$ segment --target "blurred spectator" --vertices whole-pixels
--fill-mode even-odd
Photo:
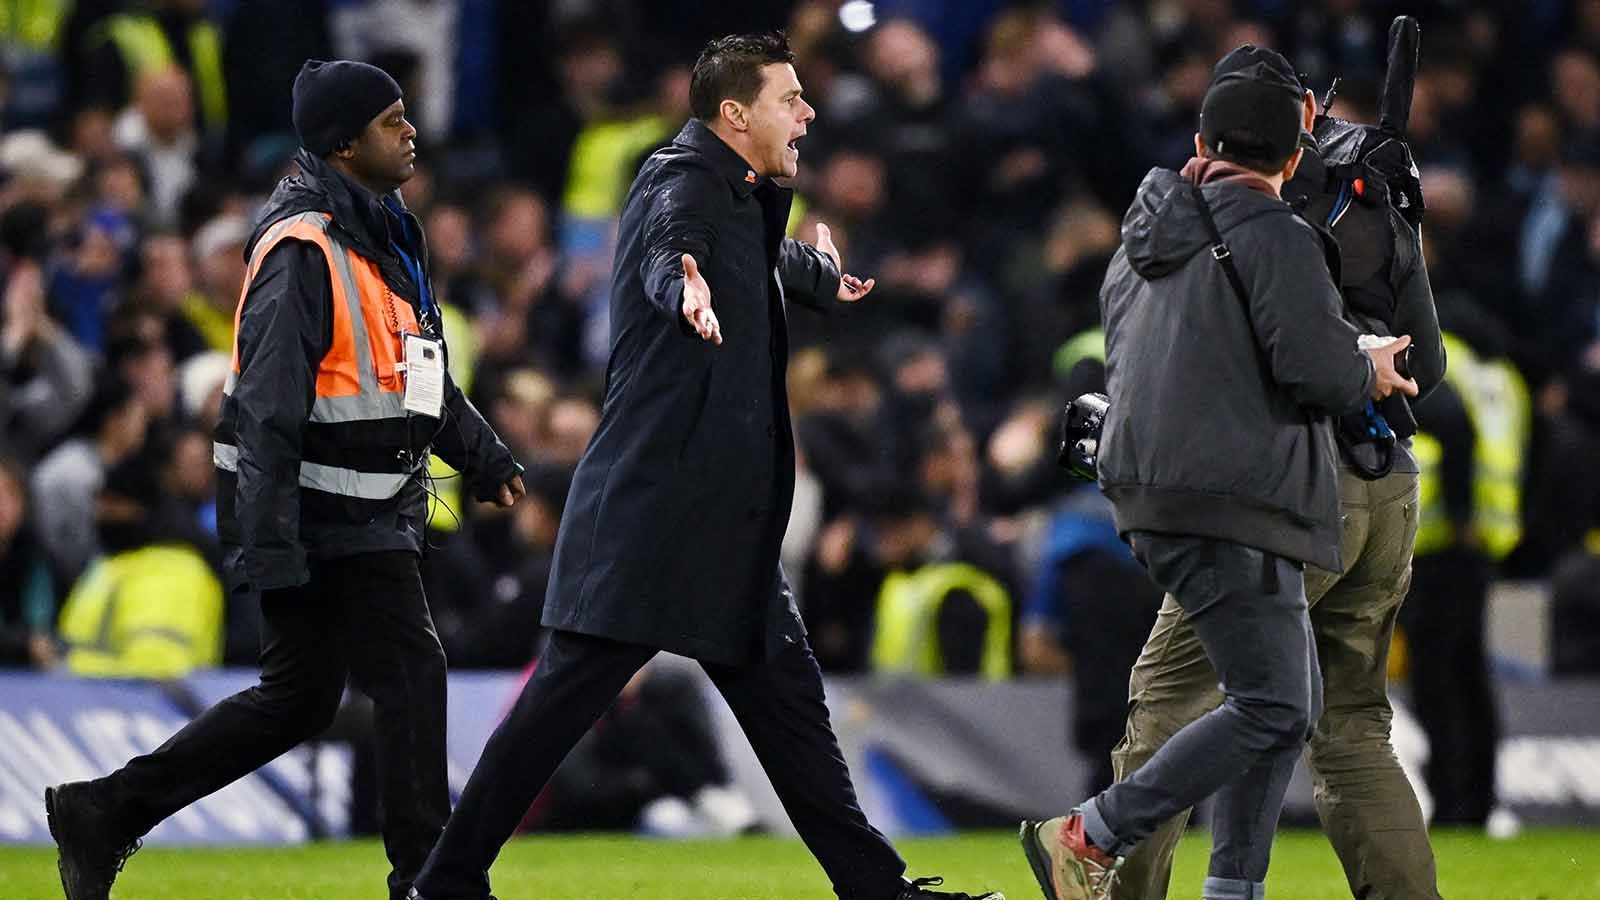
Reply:
[[[1600,673],[1600,475],[1592,463],[1600,452],[1600,356],[1592,346],[1582,366],[1545,390],[1541,397],[1543,446],[1532,463],[1524,521],[1530,523],[1529,533],[1518,553],[1535,557],[1523,563],[1534,571],[1552,571],[1550,638],[1551,674],[1562,678]]]
[[[131,306],[112,321],[106,356],[108,366],[128,384],[154,423],[163,424],[174,418],[178,412],[178,388],[174,358],[169,342],[168,319],[155,310]]]
[[[498,305],[489,310],[476,310],[485,326],[478,335],[485,360],[497,362],[531,362],[566,375],[575,374],[582,363],[582,332],[585,314],[562,284],[562,262],[553,244],[547,207],[537,194],[521,187],[503,186],[492,192],[484,205],[482,271]]]
[[[1015,383],[1033,387],[1049,384],[1053,356],[1064,343],[1088,329],[1098,329],[1100,320],[1098,294],[1108,263],[1122,240],[1116,216],[1087,196],[1078,195],[1051,212],[1047,230],[1037,239],[1023,238],[1005,275],[1015,293],[1023,299],[1014,312],[1016,324],[1009,338],[1014,360],[1007,372]]]
[[[599,120],[612,108],[625,73],[624,57],[614,28],[601,20],[581,20],[564,23],[558,31],[547,32],[547,39],[553,47],[554,90],[529,96],[526,106],[514,108],[514,113],[504,125],[507,130],[510,173],[528,183],[545,198],[553,199],[562,196],[562,188],[571,169],[570,160],[575,140],[585,123]]]
[[[62,150],[42,131],[25,130],[7,133],[0,143],[0,170],[7,178],[0,196],[8,208],[15,204],[34,203],[50,206],[61,202],[69,189],[83,173],[84,165],[79,157]]]
[[[664,68],[655,78],[655,92],[649,105],[633,110],[616,110],[614,114],[586,123],[575,137],[561,204],[567,234],[562,243],[570,250],[589,249],[575,246],[571,229],[580,226],[592,231],[577,240],[594,241],[607,229],[606,223],[618,214],[627,189],[644,158],[670,140],[690,115],[689,100],[690,67],[686,64]]]
[[[197,332],[210,350],[231,353],[233,338],[233,320],[246,270],[244,250],[251,228],[247,217],[234,213],[224,213],[205,223],[194,236],[192,251],[196,278],[194,288],[185,295],[181,311],[190,328]]]
[[[196,293],[188,242],[175,233],[152,232],[144,240],[140,249],[140,275],[133,287],[129,311],[136,310],[158,321],[171,362],[180,363],[208,348],[207,340],[194,325],[189,311],[205,306],[205,301]]]
[[[199,127],[220,134],[227,122],[227,96],[221,34],[205,15],[206,0],[142,0],[123,9],[116,8],[124,4],[84,4],[92,10],[100,6],[98,17],[92,18],[82,37],[83,68],[75,70],[74,106],[122,109],[135,96],[142,77],[175,65],[190,76],[197,101],[190,109]]]
[[[97,212],[87,217],[67,241],[62,258],[53,266],[47,289],[52,313],[80,344],[97,351],[104,350],[106,322],[118,297],[119,279],[123,273],[128,224],[123,217],[113,212]]]
[[[432,277],[436,298],[441,305],[453,307],[468,315],[485,315],[497,307],[497,299],[478,271],[477,229],[470,212],[465,206],[452,202],[439,202],[429,209],[424,219],[425,230],[429,237]],[[454,331],[452,341],[452,350],[459,342],[462,331]],[[466,389],[471,382],[468,378],[456,380]]]
[[[1600,540],[1591,538],[1582,549],[1563,558],[1556,568],[1552,581],[1550,632],[1551,674],[1557,677],[1572,678],[1592,678],[1600,673],[1600,592]]]
[[[60,105],[64,88],[62,63],[54,52],[72,0],[27,0],[7,5],[0,13],[0,80],[4,85],[0,90],[0,128],[8,129],[49,126]]]
[[[569,395],[556,400],[546,409],[541,440],[541,451],[534,458],[569,468],[575,467],[600,423],[600,411],[592,401],[582,397]]]
[[[1415,711],[1432,748],[1426,770],[1429,791],[1435,800],[1435,824],[1483,826],[1495,803],[1495,765],[1499,728],[1487,650],[1487,599],[1495,568],[1522,540],[1522,489],[1532,412],[1528,387],[1503,353],[1503,342],[1471,319],[1452,318],[1440,309],[1449,366],[1445,381],[1416,408],[1419,430],[1412,447],[1421,467],[1419,520],[1410,593],[1398,616],[1408,646]]]
[[[1012,662],[1012,594],[1002,573],[993,567],[993,551],[976,532],[943,527],[931,499],[915,486],[891,487],[873,499],[869,516],[835,520],[823,528],[805,577],[808,593],[803,611],[819,663],[825,670],[844,672],[871,670],[925,676],[942,674],[979,675],[990,679],[1010,677]]]
[[[17,666],[48,668],[58,661],[57,648],[51,636],[56,612],[55,586],[48,561],[30,530],[29,515],[31,511],[22,469],[12,460],[0,457],[0,667]]]
[[[881,392],[869,360],[858,352],[839,350],[828,353],[809,408],[796,417],[796,442],[808,470],[816,476],[822,493],[822,517],[828,521],[851,509],[858,508],[898,473],[888,457],[881,411]]]
[[[1548,191],[1535,198],[1524,228],[1520,257],[1520,275],[1527,306],[1507,321],[1515,335],[1534,342],[1551,358],[1545,363],[1558,370],[1575,361],[1580,349],[1595,337],[1596,294],[1592,287],[1600,277],[1600,265],[1591,249],[1590,225],[1600,211],[1600,132],[1591,132],[1570,142],[1563,152],[1553,197]]]
[[[891,19],[881,23],[869,34],[862,58],[863,67],[872,77],[872,90],[854,105],[841,105],[829,110],[838,120],[818,123],[819,130],[831,129],[837,142],[842,132],[865,136],[876,150],[894,163],[888,177],[889,212],[896,232],[920,244],[950,234],[957,226],[949,201],[959,187],[951,181],[953,96],[940,70],[940,48],[920,25],[910,19]]]
[[[224,639],[222,582],[195,542],[199,529],[180,515],[185,498],[173,498],[165,489],[173,487],[193,488],[193,478],[209,479],[209,467],[203,466],[201,475],[175,476],[170,464],[164,473],[152,470],[152,459],[142,454],[122,460],[108,475],[96,502],[95,521],[106,556],[93,564],[76,583],[61,609],[60,636],[67,646],[65,665],[75,674],[102,677],[168,679],[220,663]],[[194,466],[192,452],[176,457],[176,465]]]
[[[1071,673],[1073,705],[1072,740],[1078,752],[1091,762],[1091,773],[1083,788],[1091,796],[1115,782],[1111,752],[1123,737],[1128,681],[1163,598],[1116,532],[1109,503],[1092,484],[1075,489],[1056,509],[1023,616],[1018,652],[1022,669],[1033,674],[1060,675]]]
[[[517,668],[527,665],[540,646],[540,622],[556,534],[571,477],[569,469],[552,466],[531,466],[523,475],[528,494],[508,514],[477,520],[469,540],[452,539],[449,544],[429,554],[423,568],[425,590],[434,591],[433,617],[451,666],[463,668]]]
[[[331,29],[337,57],[378,63],[401,56],[414,60],[417,76],[412,84],[395,72],[407,101],[407,115],[423,133],[442,137],[450,133],[454,113],[456,30],[463,0],[343,0],[332,4]]]
[[[544,442],[543,433],[548,409],[556,397],[556,389],[548,377],[530,369],[520,368],[508,372],[499,380],[498,387],[488,405],[488,418],[499,434],[518,459],[535,460]]]
[[[38,536],[61,583],[70,584],[102,550],[95,526],[95,500],[105,481],[107,471],[129,457],[144,445],[150,412],[128,384],[118,376],[102,375],[85,416],[84,435],[64,442],[44,457],[32,472],[31,487]]]
[[[1123,149],[1131,144],[1114,136],[1112,118],[1103,112],[1101,95],[1094,81],[1098,60],[1094,46],[1040,5],[1024,5],[1001,14],[990,27],[972,89],[968,91],[963,108],[961,165],[970,168],[957,195],[968,214],[981,214],[985,226],[999,229],[1000,240],[1018,238],[1041,220],[1078,178],[1104,187],[1113,197],[1134,186],[1142,172],[1127,173]]]
[[[333,53],[324,0],[235,0],[225,24],[223,59],[227,88],[228,121],[227,138],[228,157],[236,159],[269,156],[278,145],[286,155],[295,145],[289,98],[295,76],[306,59],[330,59]]]
[[[179,430],[171,439],[159,480],[165,502],[169,505],[177,527],[186,523],[195,529],[182,532],[203,549],[210,549],[216,534],[215,469],[212,463],[212,443],[209,433],[197,428]]]
[[[210,434],[220,415],[222,391],[232,368],[231,355],[221,351],[210,351],[190,357],[180,368],[178,376],[182,418],[206,434]]]
[[[116,145],[139,161],[148,181],[149,202],[146,208],[149,224],[159,227],[172,227],[178,224],[181,202],[198,178],[200,139],[195,129],[193,87],[187,74],[175,65],[141,72],[135,87],[135,102],[114,121],[112,136]]]
[[[93,386],[93,360],[47,313],[41,270],[37,263],[25,259],[14,262],[7,277],[0,312],[0,422],[4,422],[0,439],[0,451],[30,462],[51,446],[74,423],[89,401]]]

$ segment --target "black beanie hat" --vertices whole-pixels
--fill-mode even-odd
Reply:
[[[1225,156],[1272,162],[1284,161],[1297,150],[1302,124],[1304,89],[1298,75],[1285,57],[1273,50],[1245,44],[1228,53],[1215,67],[1212,82],[1202,103],[1200,132],[1208,147]]]
[[[326,156],[357,137],[373,119],[402,96],[398,83],[383,70],[365,63],[345,60],[328,61],[307,60],[294,81],[292,118],[302,146],[316,156]]]

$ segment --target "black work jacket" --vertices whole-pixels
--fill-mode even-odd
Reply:
[[[236,337],[239,371],[234,389],[224,400],[216,443],[238,446],[237,473],[218,466],[218,527],[224,550],[224,570],[230,588],[258,590],[300,585],[308,579],[308,561],[390,550],[421,551],[426,510],[422,475],[426,453],[434,451],[464,476],[477,499],[488,499],[521,468],[488,424],[447,375],[442,419],[413,415],[402,421],[325,425],[309,423],[318,368],[333,342],[332,288],[328,264],[320,246],[286,238],[268,252],[247,289]],[[302,150],[296,158],[300,171],[282,180],[258,216],[246,258],[273,222],[315,210],[332,216],[331,232],[365,258],[377,262],[387,288],[410,305],[428,334],[443,339],[442,324],[420,310],[419,288],[391,244],[403,240],[377,196],[344,177],[321,159]],[[299,484],[300,463],[307,460],[367,471],[389,471],[395,466],[418,473],[392,499],[369,500],[331,494]],[[427,254],[419,221],[399,204],[397,195],[391,200],[418,240],[406,250],[417,259],[427,280]]]

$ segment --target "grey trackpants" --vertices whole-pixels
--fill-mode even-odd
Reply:
[[[1434,856],[1414,793],[1392,750],[1386,676],[1390,639],[1410,578],[1411,551],[1417,527],[1417,475],[1396,473],[1370,483],[1348,472],[1341,474],[1343,576],[1313,568],[1306,572],[1306,587],[1324,685],[1325,708],[1308,745],[1318,815],[1344,869],[1353,896],[1378,900],[1438,900]],[[1130,709],[1125,736],[1112,758],[1119,779],[1140,769],[1170,737],[1221,703],[1216,673],[1181,606],[1169,594],[1129,682]],[[1187,808],[1159,828],[1127,857],[1113,893],[1114,900],[1162,900],[1167,894],[1173,855],[1189,815]]]
[[[1283,798],[1298,754],[1320,712],[1321,686],[1300,565],[1243,545],[1203,538],[1138,532],[1132,536],[1134,551],[1154,579],[1185,612],[1192,631],[1221,681],[1223,703],[1179,729],[1137,772],[1081,806],[1088,835],[1101,850],[1122,855],[1153,833],[1163,822],[1207,796],[1217,796],[1211,864],[1203,895],[1208,900],[1249,900],[1260,896]]]

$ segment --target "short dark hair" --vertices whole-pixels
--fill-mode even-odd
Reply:
[[[690,88],[690,105],[693,116],[703,121],[715,120],[724,99],[733,99],[744,104],[753,103],[763,85],[762,68],[771,64],[793,62],[794,56],[784,32],[775,31],[766,33],[729,35],[708,42],[694,65]]]

